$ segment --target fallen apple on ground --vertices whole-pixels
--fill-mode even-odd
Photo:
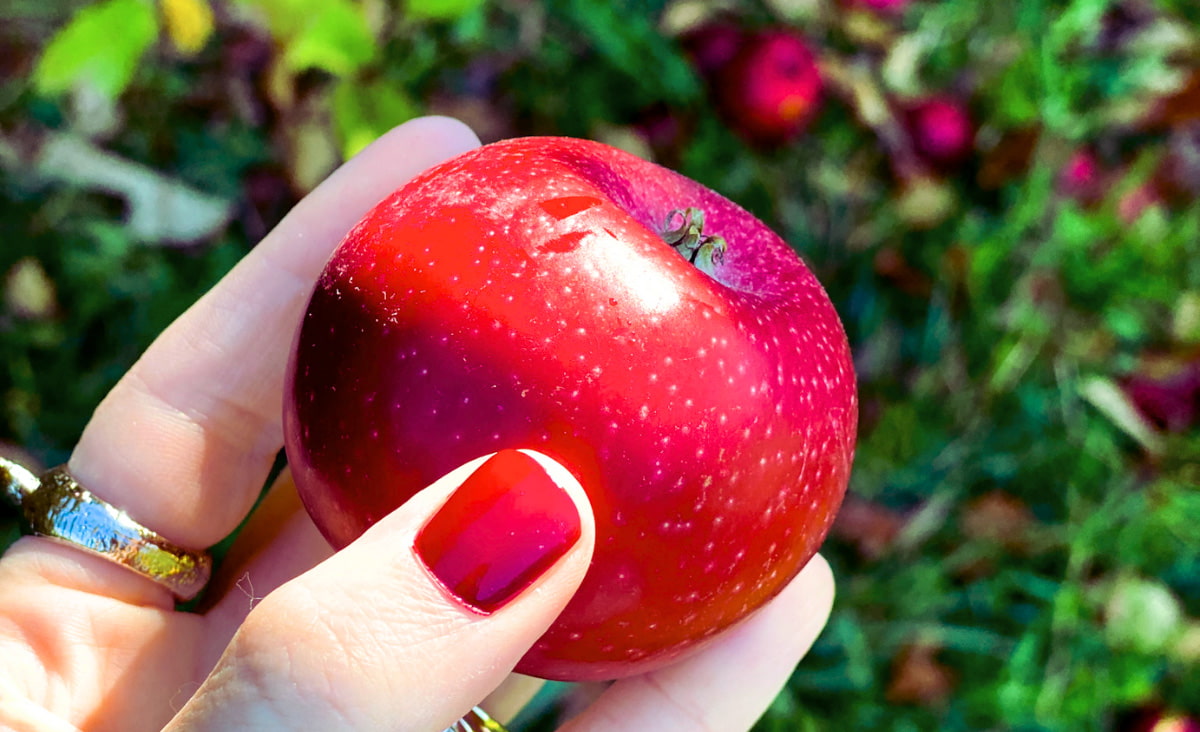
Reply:
[[[675,659],[768,601],[813,557],[830,526],[848,483],[857,422],[855,377],[846,336],[825,291],[791,248],[761,222],[723,197],[681,175],[599,143],[563,138],[525,138],[487,145],[428,170],[379,204],[349,233],[321,275],[300,328],[289,369],[284,411],[287,454],[305,505],[330,543],[342,547],[434,479],[479,455],[506,448],[532,448],[553,456],[579,477],[594,507],[598,534],[592,567],[569,606],[517,667],[522,672],[554,679],[609,679],[649,670]]]
[[[904,112],[905,122],[917,151],[928,163],[945,168],[952,168],[965,160],[971,153],[974,143],[974,126],[968,111],[962,102],[948,95],[930,97],[909,104]]]
[[[687,31],[680,39],[682,47],[699,74],[706,80],[711,80],[721,73],[736,56],[747,33],[736,23],[729,20],[717,20],[702,24]]]
[[[769,146],[784,144],[800,135],[816,117],[821,108],[824,82],[816,55],[807,41],[796,32],[785,28],[774,28],[746,36],[739,45],[736,53],[721,70],[717,78],[716,97],[732,128],[753,143]]]

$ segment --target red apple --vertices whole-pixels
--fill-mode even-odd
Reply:
[[[785,143],[800,134],[819,112],[824,83],[815,54],[806,41],[794,32],[784,29],[773,29],[756,34],[745,40],[737,54],[722,73],[717,90],[718,102],[733,128],[754,142],[771,145]]]
[[[1097,202],[1104,196],[1106,185],[1106,172],[1095,152],[1088,148],[1081,148],[1073,152],[1059,172],[1057,184],[1058,188],[1064,195],[1089,205]]]
[[[962,162],[971,153],[974,143],[974,125],[966,108],[959,100],[946,96],[933,96],[907,105],[903,116],[915,149],[927,162],[940,167],[952,167]]]
[[[700,25],[685,32],[680,38],[681,45],[700,75],[707,80],[711,80],[724,70],[737,54],[746,35],[739,25],[729,20],[714,20]]]
[[[1141,414],[1157,427],[1172,432],[1185,432],[1200,423],[1200,363],[1193,361],[1172,364],[1168,361],[1157,368],[1145,368],[1124,380],[1123,387],[1127,395]]]
[[[597,537],[593,563],[576,597],[517,667],[521,672],[558,679],[607,679],[650,670],[682,655],[772,598],[811,559],[829,528],[848,482],[857,422],[855,379],[846,337],[827,295],[793,250],[757,219],[713,191],[664,168],[599,143],[562,138],[526,138],[487,145],[429,170],[385,199],[350,232],[321,275],[298,333],[290,367],[284,408],[287,453],[304,503],[325,536],[339,548],[440,475],[479,455],[504,448],[532,447],[553,456],[578,475],[595,509]]]

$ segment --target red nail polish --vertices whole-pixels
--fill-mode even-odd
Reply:
[[[501,608],[528,587],[571,548],[581,535],[581,520],[573,501],[549,476],[536,460],[514,449],[496,453],[471,474],[418,533],[414,545],[417,556],[446,590],[468,607],[486,614]]]

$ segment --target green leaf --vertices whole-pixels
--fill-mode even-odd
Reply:
[[[290,41],[284,55],[286,65],[295,71],[319,69],[341,76],[350,75],[372,60],[376,56],[377,46],[361,9],[347,0],[327,0],[313,6],[309,20]]]
[[[342,80],[333,91],[332,104],[334,127],[345,158],[349,159],[391,128],[420,114],[420,108],[412,100],[393,84],[382,81],[365,84]]]
[[[613,3],[596,3],[583,0],[573,0],[553,7],[565,15],[587,38],[601,58],[634,81],[637,85],[673,103],[683,103],[699,98],[701,88],[699,80],[689,65],[657,28],[651,17],[634,9],[630,0]]]
[[[275,39],[288,39],[300,33],[306,22],[319,7],[319,3],[312,0],[238,0],[237,4],[249,10],[250,14],[267,29]]]
[[[142,56],[157,37],[158,27],[153,7],[145,0],[110,0],[81,8],[50,42],[34,70],[33,78],[35,89],[44,94],[59,94],[81,84],[88,84],[111,99],[119,96],[129,84]]]
[[[460,18],[480,7],[485,0],[408,0],[405,6],[406,15],[413,18],[431,20],[451,20]]]
[[[1032,51],[1026,51],[1001,75],[997,89],[995,106],[992,110],[992,120],[1005,126],[1020,127],[1034,123],[1040,118],[1042,111],[1041,97],[1043,89],[1036,57]]]
[[[338,76],[350,75],[374,59],[379,50],[363,9],[352,0],[241,0],[240,4],[259,14],[272,36],[284,42],[283,60],[287,67],[293,71],[316,69],[323,70]]]

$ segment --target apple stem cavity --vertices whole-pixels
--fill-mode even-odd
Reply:
[[[704,234],[704,210],[694,207],[672,210],[667,216],[664,230],[661,235],[666,242],[698,269],[715,279],[715,267],[723,261],[727,245],[726,239],[718,235]]]

